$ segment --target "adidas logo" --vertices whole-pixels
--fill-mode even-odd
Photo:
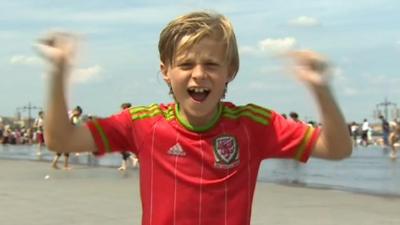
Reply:
[[[168,152],[169,155],[178,156],[185,156],[186,154],[186,152],[184,151],[179,143],[176,144],[169,149]]]

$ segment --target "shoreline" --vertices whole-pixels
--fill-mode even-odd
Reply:
[[[358,188],[347,187],[341,186],[332,186],[320,184],[307,183],[301,182],[279,181],[270,181],[259,179],[258,178],[257,183],[273,184],[283,186],[297,188],[302,188],[320,190],[341,191],[351,193],[364,195],[373,196],[384,198],[390,198],[390,199],[394,198],[400,200],[400,195],[391,193],[380,193]],[[118,166],[112,165],[87,165],[86,163],[74,162],[70,163],[70,165],[85,167],[92,168],[106,168],[113,169],[117,170]],[[5,157],[0,157],[0,162],[3,160],[9,160],[22,161],[50,163],[51,161],[47,159],[33,159]],[[131,171],[138,170],[131,167],[128,167],[127,171],[133,170]],[[49,163],[49,169],[56,170],[51,168]],[[64,162],[61,158],[60,163]],[[62,171],[62,169],[59,170]]]

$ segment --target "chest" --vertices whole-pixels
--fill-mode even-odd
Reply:
[[[171,170],[178,168],[189,173],[197,173],[202,171],[205,173],[217,175],[241,169],[256,161],[257,157],[253,143],[256,138],[244,129],[222,129],[216,130],[212,133],[191,133],[177,129],[162,125],[163,126],[155,127],[146,134],[141,137],[140,153],[141,161],[152,163],[157,166]]]

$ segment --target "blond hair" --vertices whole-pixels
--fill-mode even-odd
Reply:
[[[161,62],[170,66],[174,64],[174,57],[181,52],[189,49],[205,37],[210,37],[215,38],[225,45],[225,59],[230,71],[232,78],[236,75],[239,69],[239,57],[236,39],[233,29],[233,27],[229,20],[224,16],[215,12],[209,12],[203,11],[201,12],[194,12],[178,17],[170,22],[161,32],[158,46]],[[187,37],[184,43],[179,43],[183,37]]]

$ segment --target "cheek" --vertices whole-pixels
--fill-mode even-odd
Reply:
[[[188,72],[183,71],[179,70],[172,70],[169,74],[169,76],[168,76],[172,83],[173,82],[183,82],[189,79],[190,75],[189,77]]]
[[[185,82],[186,83],[187,83],[186,78],[183,74],[175,73],[174,74],[170,74],[169,79],[169,83],[173,88],[174,89],[179,89],[186,88]]]
[[[230,82],[230,77],[226,74],[228,73],[220,73],[218,77],[217,76],[216,81],[217,83],[225,85],[226,83]]]

